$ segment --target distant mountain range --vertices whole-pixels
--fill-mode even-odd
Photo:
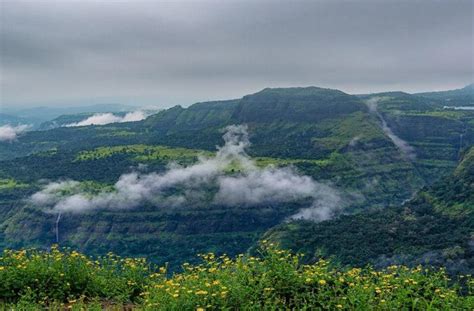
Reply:
[[[469,84],[463,88],[459,89],[445,91],[431,92],[420,93],[414,94],[420,96],[437,100],[441,100],[445,105],[450,106],[474,106],[474,84]]]
[[[44,122],[49,121],[62,115],[89,113],[121,112],[126,111],[130,111],[134,109],[133,107],[120,104],[94,104],[96,105],[82,106],[60,107],[43,106],[41,107],[25,108],[15,109],[11,108],[9,109],[3,108],[0,117],[0,124],[6,124],[14,121],[9,121],[15,118],[25,124],[32,124],[35,128]]]
[[[10,125],[14,126],[22,124],[29,124],[31,119],[19,117],[17,116],[4,113],[0,113],[0,126],[5,125]]]

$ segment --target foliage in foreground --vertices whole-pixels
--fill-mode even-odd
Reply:
[[[54,248],[49,252],[33,250],[5,251],[0,259],[0,298],[4,308],[29,309],[44,307],[52,309],[68,309],[79,310],[84,307],[91,309],[132,307],[136,309],[149,310],[279,309],[366,310],[370,309],[381,310],[404,309],[428,310],[441,309],[474,309],[473,285],[474,279],[470,276],[463,276],[454,284],[448,278],[443,270],[431,270],[420,267],[410,269],[402,266],[392,266],[382,271],[376,271],[370,268],[339,269],[331,266],[329,262],[322,260],[312,265],[303,265],[299,263],[300,255],[293,255],[264,241],[260,257],[237,256],[234,260],[224,255],[217,257],[213,254],[201,255],[203,263],[195,266],[183,264],[183,272],[168,276],[165,267],[152,267],[143,259],[120,258],[112,254],[94,259],[73,251]]]

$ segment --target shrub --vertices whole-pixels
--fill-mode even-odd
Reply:
[[[5,250],[0,258],[0,299],[10,303],[26,297],[35,302],[62,301],[76,300],[82,297],[100,297],[121,302],[134,301],[139,297],[148,276],[148,265],[144,259],[123,259],[110,253],[95,260],[77,252],[66,249],[60,251],[57,247],[53,247],[50,252],[34,250],[23,250],[19,251]]]
[[[322,260],[310,265],[300,264],[301,255],[294,255],[287,251],[279,249],[270,243],[263,242],[258,257],[240,255],[233,259],[226,256],[217,256],[212,253],[201,255],[202,263],[197,265],[183,264],[182,272],[167,276],[166,267],[160,268],[149,266],[144,259],[121,258],[112,254],[94,260],[74,251],[53,248],[50,252],[32,250],[6,251],[0,259],[0,299],[18,311],[44,307],[54,310],[62,310],[66,307],[75,310],[87,309],[91,310],[132,308],[140,310],[268,310],[290,309],[303,310],[424,310],[474,309],[473,287],[474,281],[471,276],[461,276],[463,287],[449,279],[443,269],[434,270],[421,267],[409,268],[402,266],[392,266],[379,272],[369,267],[342,269],[334,267],[328,261]]]

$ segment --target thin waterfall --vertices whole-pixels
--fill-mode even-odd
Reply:
[[[467,130],[467,126],[464,122],[463,125],[463,127],[459,135],[459,142],[458,155],[458,159],[460,160],[462,156],[462,150],[464,142],[464,135],[466,134]]]
[[[459,149],[458,153],[459,157],[461,156],[461,152],[463,145],[463,137],[464,133],[460,133]]]
[[[57,218],[55,224],[56,241],[57,244],[59,244],[59,222],[61,217],[61,213],[59,212],[57,216]]]
[[[375,97],[365,101],[368,107],[370,112],[374,114],[380,121],[382,130],[400,151],[401,153],[407,160],[412,161],[416,158],[416,154],[415,150],[408,142],[397,136],[389,126],[383,115],[378,110],[377,106],[380,99],[379,97]]]

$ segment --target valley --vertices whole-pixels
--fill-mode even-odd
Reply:
[[[127,209],[102,208],[76,213],[65,212],[61,213],[59,245],[77,248],[89,254],[100,254],[110,251],[127,256],[145,256],[157,263],[169,262],[172,268],[185,261],[192,261],[196,253],[213,252],[235,255],[250,249],[265,235],[270,235],[292,249],[310,249],[311,254],[322,248],[327,256],[336,256],[342,263],[362,265],[394,251],[369,250],[375,255],[362,255],[362,250],[354,249],[355,254],[342,254],[335,245],[328,249],[317,244],[332,239],[324,238],[306,241],[304,230],[328,230],[331,237],[339,239],[339,235],[329,230],[344,230],[345,220],[365,222],[367,213],[395,216],[402,203],[408,201],[420,191],[451,174],[474,142],[474,115],[473,111],[445,110],[446,101],[438,94],[436,98],[397,92],[356,96],[334,90],[311,87],[307,88],[269,89],[236,100],[198,103],[186,108],[177,106],[157,113],[142,121],[98,126],[66,127],[28,132],[16,141],[0,143],[0,176],[2,183],[0,189],[0,245],[5,248],[48,247],[56,242],[55,222],[58,216],[30,202],[29,197],[43,189],[47,183],[71,180],[80,182],[90,195],[116,190],[114,185],[124,175],[138,172],[142,177],[152,173],[167,174],[171,163],[186,168],[200,163],[200,159],[216,157],[216,146],[223,146],[224,127],[235,124],[246,124],[250,143],[244,150],[259,170],[290,167],[299,175],[308,177],[338,191],[338,208],[331,211],[332,220],[318,224],[306,213],[299,213],[311,221],[286,223],[289,218],[308,206],[308,196],[282,202],[263,201],[252,204],[234,204],[230,206],[212,203],[212,197],[202,197],[178,207],[150,201],[140,202]],[[229,163],[223,170],[223,176],[238,176],[243,172],[239,163]],[[409,158],[387,133],[387,129],[414,152]],[[187,185],[166,189],[168,195],[185,193]],[[377,114],[372,113],[367,101],[377,98]],[[205,184],[208,193],[216,193],[215,185]]]

